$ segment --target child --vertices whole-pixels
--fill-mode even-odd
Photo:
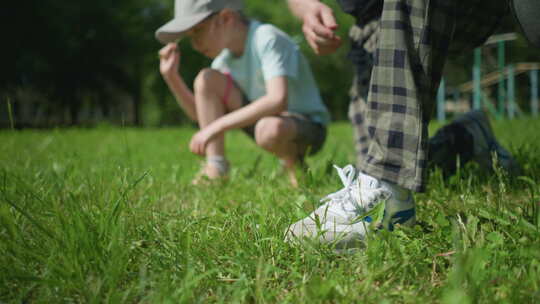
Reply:
[[[316,153],[323,145],[326,135],[326,125],[329,121],[329,113],[322,101],[307,61],[290,38],[276,27],[246,18],[241,12],[242,4],[241,0],[175,0],[175,18],[156,31],[156,39],[167,45],[160,50],[160,72],[182,108],[190,118],[199,123],[200,129],[192,138],[189,146],[192,152],[206,157],[206,161],[194,183],[201,181],[200,177],[215,179],[226,177],[229,168],[224,149],[224,134],[227,130],[242,128],[262,148],[277,156],[288,173],[291,183],[296,187],[295,167],[301,163],[305,155]],[[178,72],[180,57],[175,42],[187,36],[195,50],[213,59],[211,68],[202,69],[195,79],[193,92],[189,89]]]

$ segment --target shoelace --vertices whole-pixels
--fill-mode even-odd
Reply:
[[[359,195],[358,186],[355,182],[356,170],[352,165],[348,165],[343,168],[333,165],[333,166],[337,171],[340,178],[344,186],[342,189],[328,195],[321,199],[320,201],[324,203],[329,201],[338,202],[341,204],[352,201],[355,202],[353,190]]]
[[[379,187],[370,189],[372,191],[363,194],[366,195],[365,200],[361,197],[359,184],[355,182],[356,170],[351,164],[343,168],[334,165],[343,184],[344,188],[328,195],[321,199],[322,203],[331,201],[339,203],[343,209],[346,209],[344,204],[352,201],[356,210],[359,206],[364,213],[374,208],[379,200],[385,200],[392,196],[390,192]],[[355,200],[355,194],[359,198]]]

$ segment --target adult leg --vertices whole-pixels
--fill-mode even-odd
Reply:
[[[470,46],[475,39],[489,32],[485,22],[475,27],[477,20],[483,21],[487,15],[493,19],[501,17],[484,8],[491,7],[498,10],[500,2],[483,0],[456,1],[450,0],[385,0],[371,78],[367,103],[359,108],[359,116],[353,115],[353,122],[358,127],[367,128],[367,136],[363,135],[363,128],[358,135],[359,167],[364,172],[357,174],[352,166],[337,169],[345,188],[326,196],[326,202],[307,217],[290,226],[286,233],[287,239],[292,240],[305,237],[318,239],[323,242],[337,242],[336,246],[356,246],[357,242],[365,237],[367,222],[372,220],[364,214],[385,200],[385,212],[382,222],[382,227],[392,230],[395,224],[412,224],[415,218],[414,201],[410,192],[424,190],[427,152],[427,126],[433,107],[433,101],[441,76],[442,69],[454,37],[470,31],[474,35],[464,35],[456,41],[459,46]],[[479,19],[471,18],[475,15],[481,15]]]
[[[423,191],[425,187],[428,145],[427,125],[432,114],[434,105],[433,101],[441,78],[441,73],[451,46],[454,51],[463,51],[480,44],[492,33],[500,17],[507,12],[507,1],[470,0],[466,1],[440,0],[385,0],[383,9],[379,41],[375,56],[365,119],[365,124],[369,134],[366,146],[369,155],[359,163],[361,170],[376,178],[392,183],[414,191]]]
[[[364,114],[368,137],[366,142],[367,156],[360,161],[360,169],[373,177],[416,191],[423,191],[427,153],[427,125],[432,109],[435,93],[438,86],[455,24],[456,12],[455,1],[389,0],[384,2],[379,40],[375,56],[368,97],[367,110]]]
[[[367,148],[365,144],[367,140],[368,134],[364,122],[364,113],[366,112],[367,98],[373,63],[373,57],[378,39],[379,25],[379,20],[375,20],[361,27],[353,25],[349,32],[349,37],[351,41],[351,49],[348,56],[355,68],[352,86],[350,91],[349,118],[353,127],[353,136],[356,153],[356,165],[359,166],[361,160],[367,157]]]

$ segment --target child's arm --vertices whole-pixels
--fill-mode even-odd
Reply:
[[[197,121],[197,116],[196,112],[195,99],[192,91],[187,86],[178,72],[180,60],[180,55],[178,51],[176,43],[169,43],[159,51],[160,63],[160,71],[171,92],[172,92],[180,106],[192,120]]]
[[[245,127],[254,124],[263,117],[274,115],[284,112],[287,108],[287,102],[288,90],[287,77],[283,76],[279,76],[273,78],[266,82],[266,90],[268,93],[244,107],[223,116],[219,118],[193,136],[190,144],[190,148],[193,153],[204,155],[206,144],[217,135],[228,130]]]
[[[217,120],[216,122],[220,127],[220,131],[226,131],[231,129],[240,128],[254,124],[261,118],[267,116],[276,115],[287,110],[287,106],[288,86],[287,81],[287,77],[283,76],[279,76],[273,78],[266,82],[266,90],[267,94],[263,96],[244,107],[230,113]]]

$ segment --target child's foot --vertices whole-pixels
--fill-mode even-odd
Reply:
[[[210,181],[220,180],[226,178],[229,170],[229,166],[228,162],[224,157],[220,156],[211,156],[207,158],[206,163],[202,165],[200,170],[195,177],[192,182],[193,185],[198,185],[206,183]]]
[[[380,227],[392,230],[395,224],[408,225],[413,225],[415,221],[415,214],[414,201],[410,191],[393,184],[382,182],[368,175],[359,172],[357,176],[353,166],[349,165],[344,168],[340,168],[335,166],[343,184],[344,188],[321,199],[325,203],[304,219],[290,226],[286,232],[286,241],[292,241],[305,238],[314,240],[324,243],[333,243],[337,249],[360,247],[368,231],[368,226],[372,219],[364,215],[381,203],[385,202],[385,212]]]
[[[289,180],[291,184],[294,188],[298,188],[299,184],[297,174],[297,169],[299,168],[303,170],[304,168],[305,170],[305,163],[302,158],[299,158],[295,160],[288,160],[280,159],[280,162],[284,172],[286,173]]]
[[[285,164],[283,167],[286,173],[290,183],[291,183],[292,187],[297,188],[299,187],[299,183],[296,174],[296,166],[288,167]]]

